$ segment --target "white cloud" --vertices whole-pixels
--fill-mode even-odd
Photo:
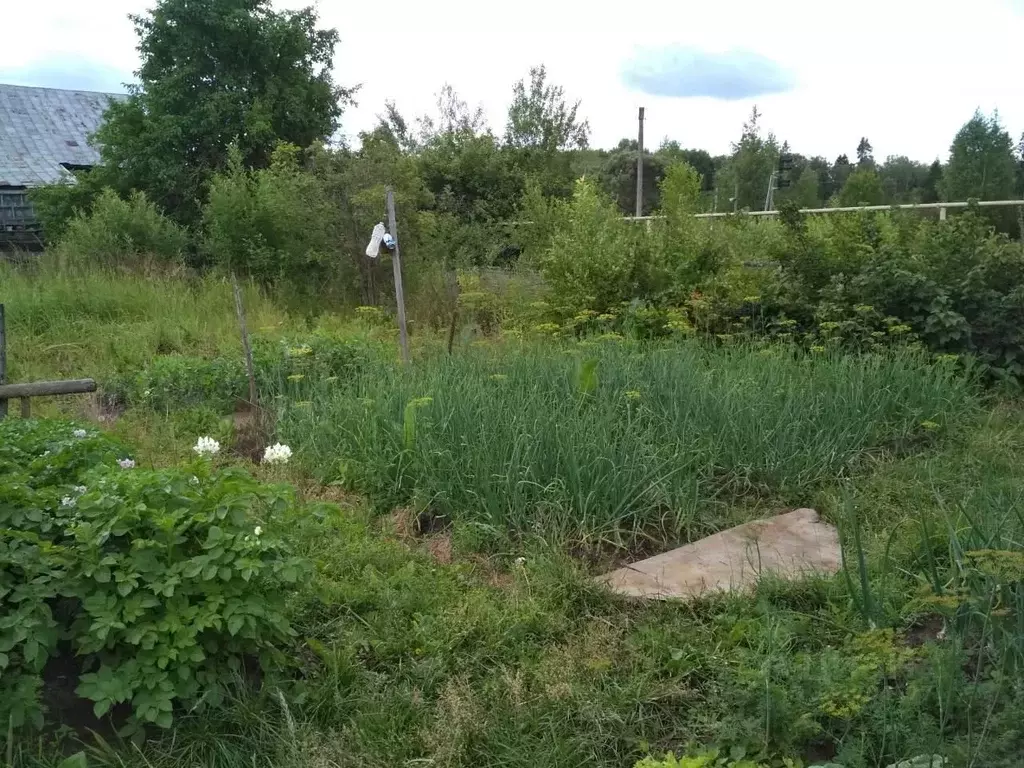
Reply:
[[[347,113],[343,129],[348,135],[372,126],[386,99],[393,99],[408,118],[432,109],[435,92],[447,80],[470,104],[482,103],[494,131],[501,133],[512,84],[534,64],[545,63],[552,80],[564,86],[569,96],[582,99],[582,111],[591,121],[595,146],[610,146],[635,133],[636,106],[647,106],[646,135],[655,142],[664,136],[714,152],[727,152],[755,99],[650,97],[628,87],[620,78],[623,65],[637,47],[692,46],[712,54],[741,49],[773,61],[793,75],[796,86],[787,92],[756,97],[766,127],[804,154],[852,154],[861,135],[870,137],[877,157],[900,153],[925,161],[945,155],[954,134],[978,106],[986,112],[998,108],[1005,124],[1016,137],[1024,130],[1024,100],[1019,99],[1019,41],[1024,39],[1022,0],[978,0],[969,6],[951,0],[866,0],[822,3],[818,0],[739,1],[709,4],[704,0],[651,0],[636,7],[643,16],[635,23],[622,7],[606,8],[577,0],[523,0],[511,6],[487,7],[476,0],[394,1],[386,7],[322,0],[318,7],[324,25],[337,27],[342,38],[336,61],[337,80],[344,85],[363,83],[358,106]],[[110,72],[131,72],[137,65],[134,34],[125,14],[144,11],[152,0],[36,0],[4,8],[5,44],[0,50],[0,72],[63,61]],[[277,7],[301,7],[304,0],[277,0]]]

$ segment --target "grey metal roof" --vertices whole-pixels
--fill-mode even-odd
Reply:
[[[111,100],[125,100],[125,95],[19,86],[0,84],[0,186],[33,187],[57,182],[69,176],[61,163],[77,166],[91,166],[99,162],[99,154],[88,142],[88,138],[101,125],[103,115]]]

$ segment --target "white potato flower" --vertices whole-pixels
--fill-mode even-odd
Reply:
[[[197,443],[193,447],[193,451],[197,454],[201,456],[207,455],[212,456],[220,452],[220,445],[218,441],[208,436],[203,436],[198,438]]]
[[[266,448],[264,453],[263,462],[269,464],[287,464],[292,455],[292,451],[290,447],[281,443],[277,443]]]

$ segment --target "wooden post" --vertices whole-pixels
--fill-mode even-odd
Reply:
[[[453,352],[453,348],[457,327],[459,315],[459,295],[460,293],[457,273],[453,270],[446,274],[447,289],[452,308],[452,312],[449,330],[447,350],[449,357]]]
[[[6,384],[6,342],[5,311],[4,304],[0,303],[0,385]],[[0,399],[0,419],[6,418],[8,409],[8,403],[6,399]]]
[[[645,108],[640,106],[638,118],[639,125],[638,132],[638,148],[636,182],[636,195],[635,216],[639,217],[643,215],[643,164],[644,142],[644,124]]]
[[[386,201],[390,234],[393,240],[393,247],[392,258],[398,319],[403,363],[408,364],[410,360],[406,316],[405,309],[398,235],[397,230],[396,214],[393,189],[389,186],[386,192]]]
[[[947,209],[944,207],[939,207],[939,220],[944,222],[947,218]]]
[[[22,397],[20,400],[21,415],[22,419],[31,419],[31,398],[27,397]]]
[[[252,352],[241,291],[236,275],[232,269],[231,276],[236,312],[239,324],[248,380],[249,386],[249,397],[250,405],[255,408],[258,404]]]

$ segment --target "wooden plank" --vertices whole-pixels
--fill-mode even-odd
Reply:
[[[23,398],[43,396],[87,393],[96,392],[97,386],[93,379],[75,379],[77,380],[47,381],[4,385],[0,386],[0,401],[16,398]]]

